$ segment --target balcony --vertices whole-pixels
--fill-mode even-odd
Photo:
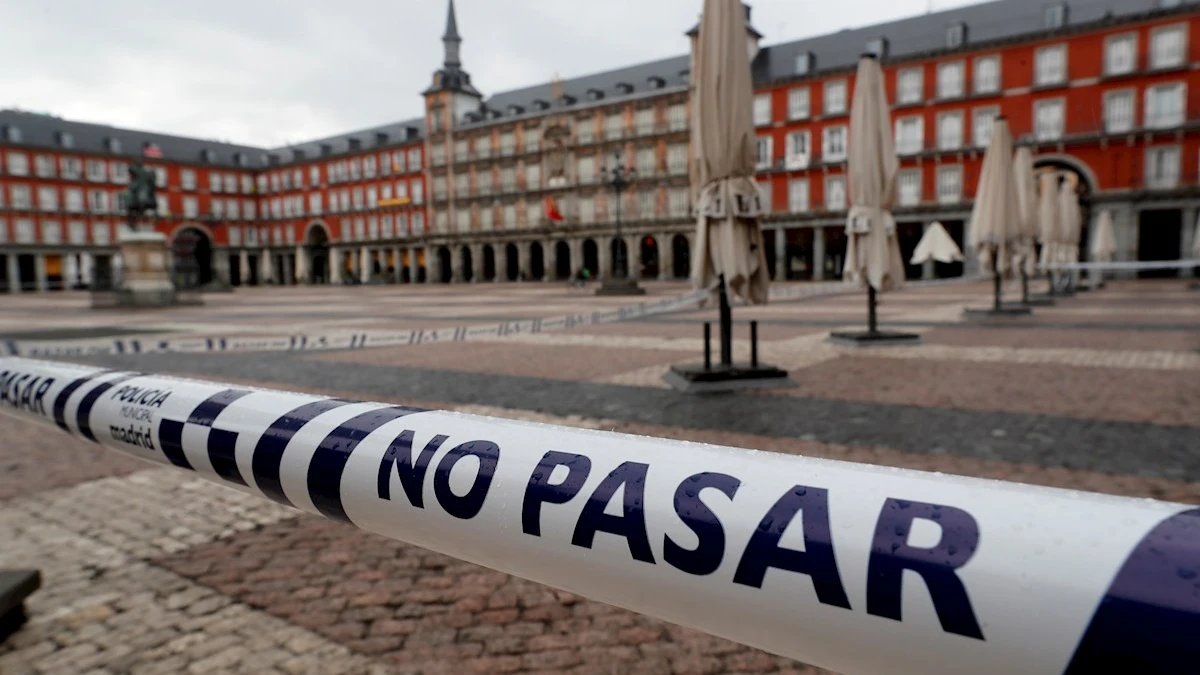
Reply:
[[[515,155],[515,144],[511,145],[502,145],[500,149],[500,157],[511,157]]]

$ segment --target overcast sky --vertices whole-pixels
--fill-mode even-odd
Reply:
[[[150,0],[5,0],[0,31],[0,108],[15,107],[74,119],[270,147],[308,140],[422,115],[420,93],[441,61],[446,0],[208,0],[201,2]],[[703,0],[456,0],[464,66],[484,95],[545,81],[558,72],[565,78],[687,52],[684,32],[696,22]],[[929,0],[752,0],[753,22],[767,45],[926,12]],[[934,0],[936,10],[969,3],[962,0]]]

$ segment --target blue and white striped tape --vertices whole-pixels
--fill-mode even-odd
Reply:
[[[214,482],[452,556],[831,669],[856,675],[1194,673],[1200,659],[1200,509],[1190,506],[536,424],[446,412],[12,358],[0,358],[0,410],[162,465],[188,470]]]

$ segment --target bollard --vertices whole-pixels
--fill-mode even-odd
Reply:
[[[755,319],[750,322],[751,360],[751,367],[755,369],[758,365],[758,323]]]
[[[703,327],[704,341],[704,366],[705,370],[711,370],[711,323],[705,322]]]
[[[0,410],[137,457],[405,542],[832,670],[858,675],[1095,673],[1117,665],[1134,673],[1195,673],[1200,645],[1200,509],[1190,506],[586,430],[13,358],[0,358]]]

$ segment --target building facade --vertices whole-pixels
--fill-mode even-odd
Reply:
[[[644,278],[686,278],[691,244],[689,55],[483,97],[462,64],[457,18],[451,1],[446,22],[443,63],[424,92],[424,117],[292,146],[268,150],[88,124],[17,111],[0,112],[0,290],[42,290],[89,285],[98,256],[113,256],[123,220],[120,201],[130,163],[140,160],[157,173],[160,205],[153,225],[169,237],[177,282],[184,286],[367,282],[409,283],[564,279],[587,267],[594,275],[608,273],[621,246],[632,274]],[[754,77],[760,184],[771,205],[766,242],[774,279],[839,278],[844,250],[848,116],[858,54],[873,51],[883,60],[901,167],[895,213],[906,258],[930,222],[941,221],[961,245],[992,119],[1004,114],[1019,142],[1032,146],[1037,170],[1077,175],[1087,223],[1104,208],[1113,213],[1121,260],[1184,258],[1200,206],[1200,53],[1197,5],[1169,0],[1002,0],[766,47],[752,27],[747,37]],[[606,179],[617,161],[633,171],[633,180],[618,202]],[[959,275],[964,266],[939,264],[909,269],[910,278]]]

